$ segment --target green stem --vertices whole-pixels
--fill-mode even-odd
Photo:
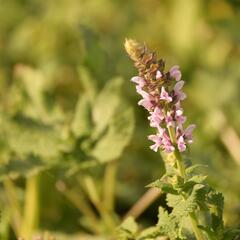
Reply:
[[[13,182],[10,178],[6,178],[3,183],[6,194],[7,201],[9,206],[9,209],[11,217],[11,224],[15,234],[18,236],[20,232],[21,219],[22,219],[20,208],[19,199],[18,195],[17,190]]]
[[[186,173],[185,172],[185,168],[183,160],[181,154],[178,149],[177,146],[177,144],[175,132],[173,127],[168,127],[168,130],[170,138],[175,148],[174,155],[176,160],[177,168],[179,171],[181,177],[185,178]],[[189,215],[193,230],[197,240],[204,240],[204,237],[201,230],[198,227],[199,223],[198,222],[197,217],[195,212],[194,212],[190,214]]]
[[[103,200],[105,208],[110,212],[113,211],[114,207],[115,189],[116,176],[117,164],[116,162],[111,162],[106,165],[106,167],[104,177],[104,183],[103,196]]]
[[[31,177],[26,180],[26,189],[25,196],[24,213],[23,222],[21,232],[21,236],[25,239],[30,239],[33,233],[37,230],[39,223],[39,183],[40,177],[38,174]]]
[[[87,201],[85,197],[83,192],[79,189],[81,188],[75,189],[69,188],[66,183],[60,180],[57,183],[57,189],[71,202],[76,206],[81,213],[89,218],[93,224],[91,225],[91,229],[95,234],[99,234],[99,226],[97,217],[95,213]]]
[[[90,200],[96,208],[98,211],[102,219],[105,223],[109,230],[112,230],[116,228],[114,220],[109,213],[105,207],[102,203],[95,185],[93,178],[89,176],[86,176],[84,179],[86,189]]]

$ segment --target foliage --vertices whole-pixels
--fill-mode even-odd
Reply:
[[[225,205],[223,216],[225,225],[229,227],[224,237],[231,239],[240,223],[239,204],[240,200],[238,147],[240,110],[239,105],[239,34],[240,4],[234,0],[207,1],[199,0],[176,0],[170,1],[160,0],[131,0],[127,2],[116,0],[70,0],[66,1],[18,0],[0,0],[0,172],[1,183],[0,190],[1,219],[0,230],[0,240],[16,239],[12,217],[17,220],[18,212],[24,212],[26,182],[36,175],[41,175],[39,187],[41,214],[39,224],[40,231],[49,230],[57,239],[92,238],[107,239],[125,213],[140,198],[144,191],[143,186],[163,173],[164,168],[159,156],[151,152],[148,148],[149,142],[144,139],[150,130],[146,127],[145,114],[142,110],[135,109],[135,127],[132,141],[128,141],[131,134],[120,140],[125,134],[131,131],[132,123],[122,129],[115,141],[111,140],[113,132],[122,127],[110,125],[119,117],[131,122],[131,111],[128,103],[134,106],[138,100],[127,80],[134,74],[128,59],[124,53],[122,44],[125,37],[139,39],[158,51],[171,65],[181,63],[186,84],[188,99],[185,104],[189,114],[189,122],[197,122],[193,148],[190,153],[191,159],[185,157],[186,161],[209,166],[202,170],[204,175],[208,175],[206,181],[224,195]],[[123,90],[117,89],[121,103],[127,102],[125,110],[122,114],[122,105],[117,105],[117,99],[106,102],[114,112],[104,124],[93,120],[93,109],[97,99],[115,76],[121,76],[124,80],[119,84]],[[104,200],[108,198],[105,189],[116,191],[115,198],[117,203],[110,215],[114,222],[113,226],[106,228],[106,217],[104,222],[99,212],[89,199],[85,184],[85,176],[93,179],[101,205],[112,206]],[[141,228],[154,224],[157,208],[165,205],[164,195],[144,212],[139,221],[139,238],[142,233],[144,238],[159,231],[154,228],[142,232]],[[117,180],[116,189],[105,184],[114,182],[105,173],[108,165],[117,161],[116,176]],[[6,176],[10,177],[15,191],[6,192]],[[107,161],[99,156],[101,150],[106,155],[112,155],[111,160]],[[97,217],[90,217],[85,203],[92,208]],[[109,140],[112,146],[109,152],[105,145]],[[193,183],[189,182],[185,190],[190,191]],[[212,229],[204,229],[211,235]],[[105,126],[105,130],[96,129]],[[117,147],[119,140],[122,146]]]

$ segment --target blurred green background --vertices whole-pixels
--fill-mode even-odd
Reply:
[[[208,182],[225,194],[225,223],[230,226],[240,226],[240,37],[240,2],[236,0],[100,0],[0,0],[0,144],[1,214],[0,233],[1,239],[14,239],[20,235],[30,236],[36,231],[47,231],[61,239],[87,239],[86,235],[110,236],[123,217],[132,206],[146,191],[145,186],[164,172],[164,167],[160,156],[149,149],[150,144],[146,137],[153,131],[148,125],[146,112],[137,106],[138,97],[133,86],[128,80],[137,73],[122,47],[126,36],[146,43],[150,49],[157,50],[158,56],[167,60],[167,68],[176,64],[180,64],[185,82],[185,90],[188,96],[184,104],[185,112],[188,117],[188,123],[196,123],[197,127],[194,134],[195,141],[185,158],[195,163],[207,164],[209,167],[203,170],[209,175]],[[144,226],[156,223],[158,204],[164,204],[164,195],[140,216],[139,222]]]

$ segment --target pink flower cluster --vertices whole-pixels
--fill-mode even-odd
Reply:
[[[150,122],[150,127],[156,128],[157,132],[155,135],[151,135],[147,138],[155,143],[150,147],[153,151],[157,152],[159,149],[168,153],[175,151],[177,147],[179,151],[182,152],[186,150],[186,145],[193,142],[192,137],[192,132],[196,125],[191,125],[184,129],[183,125],[187,118],[183,114],[183,110],[181,107],[181,101],[186,98],[186,94],[182,90],[184,82],[181,78],[181,72],[178,66],[173,66],[168,73],[156,71],[156,75],[154,81],[154,85],[151,81],[151,83],[142,77],[136,76],[131,79],[132,82],[136,83],[136,89],[137,93],[141,95],[142,99],[137,103],[147,109],[150,115],[148,118]],[[170,129],[174,129],[176,141],[172,143],[169,133]]]

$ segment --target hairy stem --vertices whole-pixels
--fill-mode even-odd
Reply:
[[[177,146],[176,141],[176,137],[175,132],[173,127],[168,127],[168,130],[170,138],[175,148],[174,155],[176,160],[177,168],[179,171],[181,177],[185,178],[185,168],[183,160],[181,154],[178,149]],[[199,223],[198,222],[197,217],[195,212],[194,212],[190,214],[189,215],[190,219],[195,236],[197,240],[204,240],[204,237],[201,230],[198,227]]]

